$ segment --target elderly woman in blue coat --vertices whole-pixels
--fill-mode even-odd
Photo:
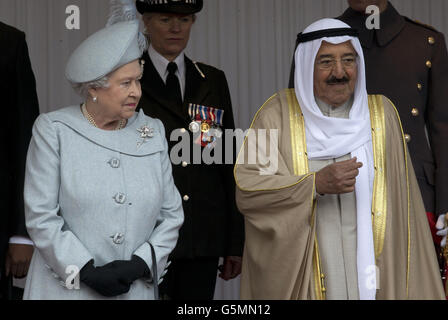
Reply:
[[[102,299],[107,297],[115,299],[155,299],[157,285],[167,265],[168,255],[175,246],[183,219],[181,200],[173,181],[163,125],[160,121],[135,112],[141,93],[139,80],[142,74],[141,56],[146,44],[139,30],[138,20],[124,13],[128,21],[117,21],[117,19],[82,43],[69,59],[66,71],[67,78],[85,98],[85,103],[41,115],[35,122],[27,159],[25,187],[26,226],[36,248],[31,263],[24,294],[24,299]]]

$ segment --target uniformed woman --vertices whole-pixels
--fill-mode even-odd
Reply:
[[[102,299],[107,297],[117,299],[154,299],[157,295],[156,287],[167,264],[167,257],[175,246],[183,219],[181,199],[173,181],[163,125],[160,121],[135,112],[141,96],[140,79],[143,71],[140,57],[147,44],[140,33],[133,3],[115,12],[119,17],[111,17],[108,26],[89,37],[72,55],[67,65],[66,76],[86,100],[82,105],[72,106],[40,116],[35,122],[26,165],[25,193],[26,221],[28,232],[36,247],[31,263],[24,294],[24,299]]]
[[[173,174],[175,182],[182,196],[185,221],[181,229],[178,243],[170,256],[171,266],[160,289],[163,298],[175,300],[210,300],[214,297],[217,275],[225,280],[233,279],[240,274],[244,241],[244,221],[235,204],[235,182],[233,178],[233,165],[229,164],[228,159],[233,160],[236,152],[226,147],[225,133],[234,132],[235,127],[231,99],[226,77],[224,72],[212,66],[191,60],[185,53],[196,15],[203,7],[203,0],[140,0],[135,3],[144,23],[147,37],[150,43],[148,50],[142,55],[146,63],[142,83],[142,99],[139,106],[145,113],[162,121],[165,127],[170,149],[176,155],[181,154],[180,159],[173,159]],[[213,153],[212,161],[204,160]],[[200,157],[196,157],[196,150],[200,150]],[[177,140],[170,137],[179,135]],[[183,150],[178,153],[180,145]]]

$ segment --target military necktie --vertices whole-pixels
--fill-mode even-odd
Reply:
[[[173,103],[177,105],[182,105],[182,98],[180,85],[178,77],[176,76],[176,72],[178,68],[177,64],[174,62],[170,62],[167,67],[168,73],[168,74],[166,82],[166,86],[169,94],[169,97],[172,102]]]

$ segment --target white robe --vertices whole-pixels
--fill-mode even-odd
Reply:
[[[355,192],[338,195],[318,195],[316,220],[317,236],[321,256],[322,270],[325,277],[326,293],[327,300],[355,300],[359,299],[359,294],[357,278],[357,264],[356,256],[357,242],[356,233],[357,229],[356,216],[356,205]],[[334,108],[321,101],[316,101],[324,116],[343,118],[348,118],[352,100],[337,108]],[[348,154],[344,156],[336,159],[322,160],[309,160],[310,171],[316,172],[333,163],[348,160],[352,157]]]

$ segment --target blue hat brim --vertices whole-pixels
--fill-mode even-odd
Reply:
[[[119,22],[104,28],[96,32],[83,41],[71,55],[66,66],[66,78],[73,83],[84,83],[97,80],[109,74],[120,67],[141,57],[142,53],[138,40],[139,36],[139,21],[137,20]]]

